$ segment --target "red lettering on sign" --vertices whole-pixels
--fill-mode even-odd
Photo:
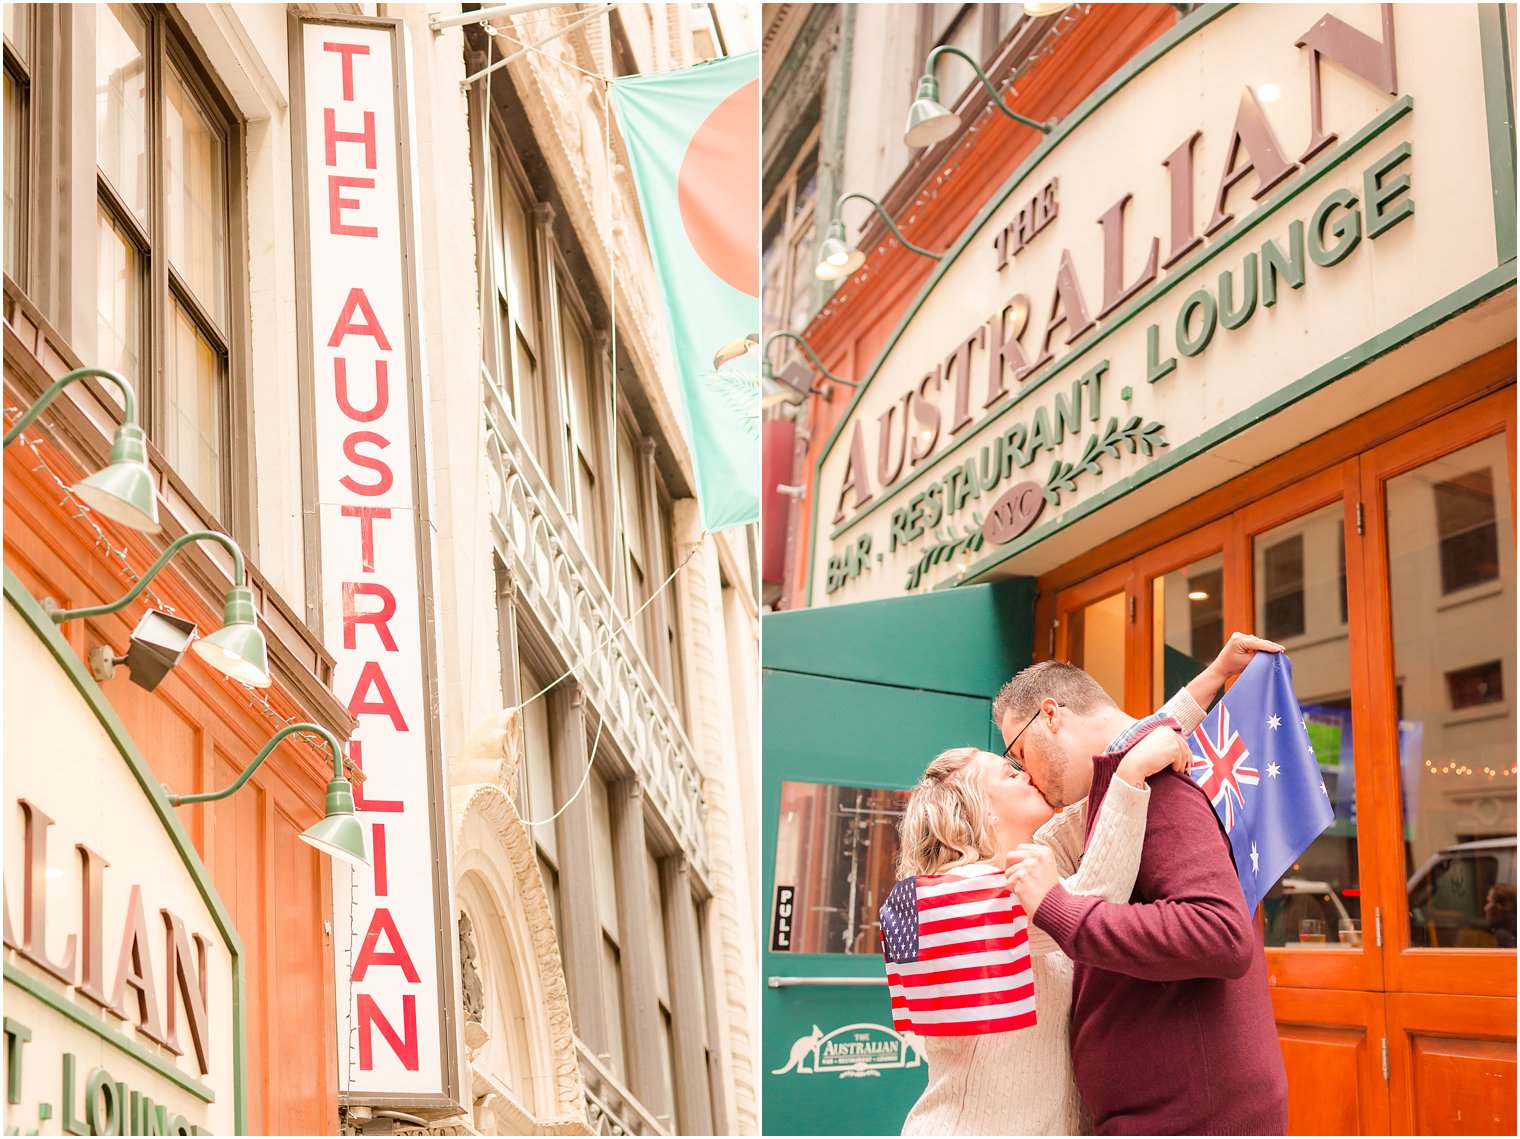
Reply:
[[[370,966],[394,966],[400,968],[407,981],[417,984],[420,979],[389,910],[385,908],[378,908],[373,915],[354,966],[352,976],[354,982],[362,982]],[[382,951],[380,945],[382,935],[386,940],[389,949]]]
[[[378,821],[371,827],[372,872],[374,893],[378,897],[388,897],[388,868],[385,838],[385,825]]]
[[[342,486],[356,494],[373,496],[385,494],[393,486],[394,477],[390,468],[380,459],[359,454],[357,448],[360,443],[371,443],[382,449],[389,446],[389,441],[379,434],[372,432],[355,432],[346,437],[343,444],[343,454],[353,463],[375,472],[378,477],[374,484],[360,483],[351,476],[344,476],[339,481]]]
[[[375,519],[390,519],[390,508],[353,505],[342,505],[341,515],[346,518],[358,518],[360,522],[361,546],[361,564],[363,572],[375,572],[375,567],[373,523]]]
[[[361,1070],[373,1070],[371,1027],[377,1028],[401,1063],[409,1071],[418,1071],[418,1057],[416,999],[414,995],[408,994],[402,997],[403,1031],[400,1035],[380,1012],[376,1001],[369,994],[356,994],[355,1004],[359,1036],[359,1063]]]
[[[379,583],[344,582],[342,586],[343,602],[343,641],[345,649],[356,649],[356,629],[359,624],[369,624],[374,626],[385,649],[391,652],[398,651],[396,642],[387,624],[395,614],[397,606],[395,597],[391,590]],[[356,607],[356,600],[361,595],[379,598],[380,608],[373,612],[360,612]]]
[[[364,335],[372,337],[379,349],[389,351],[391,346],[383,331],[363,289],[358,287],[351,289],[328,342],[328,347],[338,347],[346,335]],[[354,323],[355,312],[362,312],[365,319],[364,323]]]
[[[365,165],[367,169],[376,169],[376,139],[375,116],[373,111],[363,112],[363,129],[359,131],[339,131],[336,127],[334,108],[324,108],[325,161],[327,166],[337,166],[336,147],[339,142],[360,143],[365,147]]]
[[[330,230],[331,234],[365,237],[377,237],[378,227],[350,224],[344,221],[342,215],[344,210],[358,209],[362,204],[357,198],[342,196],[342,190],[348,188],[360,189],[373,188],[375,184],[374,179],[340,175],[329,175],[329,210]]]
[[[347,417],[358,422],[371,422],[381,417],[388,408],[388,363],[383,360],[375,361],[375,394],[372,406],[362,411],[354,407],[349,398],[347,363],[345,358],[339,357],[334,359],[335,397],[340,408]]]
[[[353,78],[353,56],[370,54],[369,45],[346,43],[323,42],[323,51],[341,55],[343,94],[344,101],[352,101],[354,97]]]
[[[388,717],[396,730],[402,732],[409,730],[378,661],[365,661],[347,708],[349,714],[356,717],[362,715],[380,715]],[[373,688],[377,697],[373,700],[360,698]]]
[[[398,800],[366,800],[363,781],[354,783],[355,810],[359,812],[384,813],[402,813],[405,809],[404,803]],[[351,739],[348,746],[351,760],[356,767],[363,771],[363,743],[357,739]]]

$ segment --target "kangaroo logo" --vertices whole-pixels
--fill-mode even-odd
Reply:
[[[853,1023],[824,1034],[815,1023],[809,1035],[799,1038],[792,1044],[787,1064],[781,1068],[772,1070],[771,1074],[834,1075],[839,1078],[880,1076],[882,1069],[919,1068],[925,1060],[921,1042],[916,1036],[900,1034],[887,1026],[871,1023]]]
[[[773,1070],[772,1074],[779,1075],[794,1071],[801,1074],[814,1072],[813,1066],[805,1066],[808,1059],[816,1059],[815,1050],[823,1038],[823,1034],[815,1023],[810,1035],[801,1038],[793,1043],[787,1064],[779,1069]]]

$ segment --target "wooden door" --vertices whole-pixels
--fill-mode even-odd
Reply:
[[[1515,702],[1514,389],[1511,385],[1414,429],[1386,433],[1382,445],[1296,451],[1248,476],[1262,491],[1211,521],[1187,506],[1149,525],[1158,536],[1179,535],[1083,578],[1064,567],[1041,582],[1053,635],[1038,648],[1074,661],[1093,648],[1096,615],[1123,707],[1138,716],[1154,708],[1209,659],[1232,630],[1251,632],[1284,642],[1295,661],[1295,688],[1317,733],[1316,747],[1337,807],[1337,823],[1312,846],[1257,911],[1290,1087],[1291,1133],[1513,1133],[1515,1123]],[[1312,909],[1332,930],[1325,945],[1300,940],[1297,924]]]

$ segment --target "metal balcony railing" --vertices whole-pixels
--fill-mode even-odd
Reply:
[[[516,428],[499,389],[483,371],[487,455],[491,466],[491,525],[497,551],[512,571],[521,591],[563,653],[592,706],[604,718],[605,728],[633,766],[653,805],[704,879],[710,868],[700,767],[675,708],[624,623],[626,615],[621,613]]]

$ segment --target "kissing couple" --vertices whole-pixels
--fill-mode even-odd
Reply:
[[[903,1135],[1223,1134],[1282,1135],[1286,1127],[1286,1078],[1268,990],[1264,953],[1239,882],[1228,839],[1205,793],[1183,774],[1191,758],[1184,737],[1198,726],[1215,694],[1259,652],[1282,652],[1281,645],[1235,632],[1216,659],[1155,714],[1140,721],[1126,714],[1087,672],[1062,660],[1034,664],[1003,685],[992,708],[1006,746],[1002,755],[965,747],[940,753],[911,792],[900,826],[898,883],[881,911],[888,971],[933,970],[924,958],[959,952],[954,973],[938,970],[932,996],[893,979],[894,1018],[921,1033],[928,1085],[906,1119]],[[964,889],[985,899],[989,882],[1013,913],[997,943],[980,942],[967,906],[942,905],[935,921],[920,923],[922,900]]]

